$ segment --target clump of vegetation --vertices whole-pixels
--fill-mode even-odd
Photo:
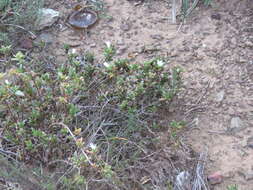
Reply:
[[[22,161],[37,161],[37,164],[42,164],[51,168],[58,168],[62,163],[68,171],[58,178],[57,189],[65,189],[69,187],[76,189],[89,185],[97,185],[99,180],[104,180],[104,184],[109,187],[113,186],[123,189],[129,188],[127,181],[123,179],[122,172],[134,162],[145,150],[146,142],[150,141],[149,132],[149,127],[155,123],[156,119],[155,115],[160,106],[168,106],[180,88],[180,68],[174,67],[170,71],[164,69],[166,62],[159,58],[137,64],[125,59],[114,60],[109,44],[105,50],[105,61],[104,66],[94,64],[95,60],[94,55],[87,52],[82,60],[78,54],[68,54],[68,62],[57,67],[55,72],[47,72],[40,68],[41,64],[28,60],[24,54],[19,52],[10,60],[4,64],[6,72],[0,74],[0,120],[3,138],[2,147],[8,152],[14,152],[10,156]],[[1,51],[2,56],[9,55],[8,46]],[[182,123],[172,123],[175,129],[179,129]]]
[[[238,186],[236,184],[234,185],[229,185],[227,188],[227,190],[238,190]]]
[[[32,30],[34,29],[34,25],[36,20],[39,15],[39,9],[41,8],[43,4],[43,0],[24,0],[20,1],[14,0],[1,0],[0,3],[0,44],[3,45],[10,45],[16,39],[18,35],[24,33],[24,29],[26,30]]]
[[[183,18],[185,18],[190,15],[191,12],[196,8],[199,3],[203,3],[206,7],[207,6],[211,5],[212,0],[182,0],[181,15],[182,13]]]

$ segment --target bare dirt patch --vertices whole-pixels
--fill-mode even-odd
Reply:
[[[208,174],[219,170],[225,177],[225,183],[214,186],[214,189],[226,189],[227,184],[238,184],[240,189],[249,189],[253,187],[253,182],[245,180],[241,173],[245,174],[252,169],[253,149],[247,146],[247,139],[253,136],[252,125],[253,110],[252,87],[253,81],[252,44],[253,2],[245,0],[214,1],[214,7],[209,9],[202,7],[191,16],[177,33],[178,26],[170,24],[170,8],[167,3],[159,1],[149,2],[136,6],[130,1],[106,0],[107,18],[102,18],[97,25],[89,29],[89,35],[82,38],[78,32],[66,27],[62,21],[54,28],[48,31],[55,39],[49,48],[54,49],[54,54],[59,62],[66,56],[62,46],[68,43],[80,52],[89,51],[97,53],[102,51],[105,42],[109,41],[118,46],[117,57],[130,57],[135,61],[142,61],[150,57],[159,56],[167,56],[171,64],[180,65],[184,70],[184,89],[182,93],[185,115],[177,118],[186,120],[190,122],[189,126],[192,130],[188,132],[187,138],[189,142],[197,152],[202,151],[208,146],[209,160]],[[65,16],[69,13],[69,9],[72,5],[66,1],[62,3],[54,3],[49,6],[56,8]],[[235,132],[230,130],[231,120],[231,119],[238,116],[246,127]]]

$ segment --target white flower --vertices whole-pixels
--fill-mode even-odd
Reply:
[[[90,143],[89,146],[92,150],[96,150],[97,146],[96,144]]]
[[[103,65],[107,68],[109,68],[111,64],[107,62],[104,62]]]
[[[106,41],[105,43],[108,49],[109,48],[110,48],[112,44],[111,43],[110,41]]]
[[[165,61],[159,60],[158,59],[157,64],[159,67],[163,67],[165,63],[163,62]]]
[[[76,49],[72,49],[71,52],[71,54],[76,54],[77,52],[77,50]]]
[[[10,85],[10,82],[7,80],[5,80],[5,84],[8,85]]]
[[[24,97],[25,95],[22,91],[18,90],[15,92],[16,97],[17,96]]]

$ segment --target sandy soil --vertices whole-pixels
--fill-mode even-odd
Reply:
[[[209,157],[208,162],[207,175],[219,170],[225,178],[221,184],[211,186],[215,190],[225,190],[228,184],[237,184],[240,190],[253,190],[253,180],[246,180],[243,175],[253,171],[253,149],[247,146],[247,139],[253,136],[253,31],[253,0],[215,0],[212,8],[200,7],[187,19],[185,24],[180,27],[171,23],[171,6],[164,1],[146,2],[136,7],[134,3],[126,0],[105,0],[107,9],[106,13],[94,27],[90,28],[88,36],[82,37],[82,33],[65,26],[64,19],[69,14],[74,3],[73,1],[58,1],[47,5],[61,12],[62,18],[53,28],[41,32],[50,34],[53,40],[46,53],[50,53],[60,64],[66,57],[63,47],[67,43],[80,52],[90,51],[97,54],[103,50],[106,41],[112,42],[118,48],[117,57],[128,57],[134,61],[139,62],[155,56],[168,56],[170,65],[180,65],[184,70],[183,78],[184,80],[183,89],[180,95],[180,107],[183,107],[184,114],[177,118],[188,121],[188,131],[186,135],[187,142],[191,144],[195,151],[201,152],[208,148]],[[231,129],[231,118],[240,118],[239,129]],[[168,112],[168,120],[174,120]],[[97,59],[103,57],[98,55]]]

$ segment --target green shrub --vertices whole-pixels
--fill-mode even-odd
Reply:
[[[205,6],[209,6],[211,4],[212,0],[182,0],[181,15],[182,13],[183,18],[185,18],[196,8],[199,3],[203,3]]]
[[[126,59],[115,60],[111,57],[109,62],[105,62],[105,67],[96,66],[94,56],[89,53],[85,54],[86,62],[82,65],[77,55],[69,54],[69,60],[66,64],[59,66],[55,72],[49,73],[35,66],[19,51],[11,60],[12,69],[0,74],[0,123],[3,130],[2,134],[7,140],[2,143],[4,148],[15,147],[13,151],[17,152],[20,160],[36,160],[42,163],[59,159],[64,160],[68,158],[70,163],[80,171],[76,180],[76,185],[80,186],[81,183],[85,183],[85,179],[90,176],[99,175],[120,185],[121,183],[117,177],[125,166],[127,160],[134,160],[140,153],[140,148],[145,138],[137,139],[133,136],[136,132],[147,130],[148,123],[155,121],[153,115],[160,106],[168,106],[180,88],[180,68],[172,68],[170,72],[164,69],[165,62],[159,58],[139,64],[133,63]],[[75,178],[76,174],[69,174],[65,180],[61,180],[62,188],[70,176]],[[118,157],[127,158],[122,160]],[[111,147],[108,149],[108,142]]]

